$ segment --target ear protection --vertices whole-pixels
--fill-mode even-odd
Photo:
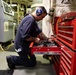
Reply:
[[[36,11],[36,15],[39,16],[43,13],[42,9],[40,8],[39,7]]]

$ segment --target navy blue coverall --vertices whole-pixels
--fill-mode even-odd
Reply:
[[[31,55],[30,51],[31,53],[31,51],[29,47],[29,46],[31,42],[25,40],[31,36],[33,37],[37,37],[38,34],[42,32],[39,28],[36,21],[32,15],[30,14],[28,15],[22,19],[22,20],[18,28],[15,40],[15,46],[16,52],[20,55],[18,56],[11,56],[11,59],[14,65],[19,65],[17,66],[21,65],[27,67],[32,67],[36,65],[36,59],[35,55]],[[30,57],[31,58],[28,58],[28,54]]]

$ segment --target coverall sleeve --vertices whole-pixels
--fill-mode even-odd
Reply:
[[[31,30],[33,25],[33,21],[32,23],[29,19],[29,21],[24,22],[20,29],[21,37],[26,39],[30,37],[31,35]]]

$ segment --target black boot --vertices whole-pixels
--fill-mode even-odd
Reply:
[[[6,60],[9,68],[11,69],[15,69],[15,65],[13,64],[11,60],[11,56],[6,56]]]

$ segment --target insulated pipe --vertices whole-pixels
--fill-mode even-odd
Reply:
[[[53,9],[53,0],[50,0],[51,5],[50,3],[51,6],[50,9]]]
[[[19,21],[20,13],[19,15],[20,10],[19,12],[20,4],[18,2],[17,8],[18,20],[18,24],[19,26]]]
[[[12,4],[12,0],[10,0],[10,4]]]
[[[52,25],[50,21],[51,19],[49,15],[48,15],[43,19],[42,24],[42,30],[45,35],[49,38],[51,37],[52,34],[53,36]],[[49,10],[51,6],[50,3],[51,3],[50,0],[45,1],[47,0],[43,0],[43,4],[47,11],[48,14],[49,12]]]

